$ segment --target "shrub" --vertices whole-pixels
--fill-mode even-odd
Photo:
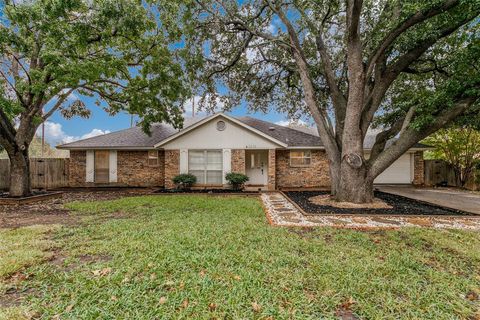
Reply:
[[[244,175],[246,174],[232,172],[230,173],[228,173],[225,177],[234,190],[239,190],[243,189],[243,186],[245,182],[249,180],[248,176]]]
[[[195,176],[191,174],[179,174],[172,179],[173,183],[176,184],[178,190],[179,189],[185,189],[183,190],[189,189],[192,185],[196,183],[197,179],[196,176]]]

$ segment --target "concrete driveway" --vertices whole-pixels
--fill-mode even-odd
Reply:
[[[386,185],[375,187],[380,191],[406,197],[413,199],[430,203],[450,208],[469,212],[477,214],[480,214],[480,193],[465,191],[456,189],[444,188],[416,188],[412,186]]]

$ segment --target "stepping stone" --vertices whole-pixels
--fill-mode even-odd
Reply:
[[[372,217],[371,220],[377,222],[381,223],[388,224],[400,225],[401,223],[399,221],[393,220],[388,219],[380,217]]]
[[[433,225],[431,220],[424,218],[407,218],[407,221],[412,224],[420,226],[431,226]]]

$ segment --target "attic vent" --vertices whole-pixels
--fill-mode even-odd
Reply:
[[[270,127],[269,128],[270,131],[274,131],[275,129],[276,128],[272,126]]]
[[[216,127],[218,131],[222,131],[225,130],[226,126],[226,123],[225,122],[220,120],[220,122],[219,120],[216,124]]]

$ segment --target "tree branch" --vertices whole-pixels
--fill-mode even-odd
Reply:
[[[460,97],[452,108],[444,111],[439,114],[431,125],[420,130],[413,128],[409,128],[404,131],[397,140],[379,154],[377,158],[373,162],[369,171],[372,178],[375,178],[387,168],[399,157],[415,144],[448,124],[464,112],[480,98],[477,97]]]
[[[230,61],[222,68],[215,70],[214,70],[208,75],[208,79],[209,78],[218,73],[222,73],[229,70],[231,68],[240,60],[241,56],[246,49],[247,49],[249,44],[253,38],[253,34],[252,33],[248,33],[246,38],[243,42],[240,48],[236,53],[231,61]]]
[[[335,140],[333,129],[328,124],[327,115],[326,111],[320,108],[317,103],[314,87],[310,74],[309,67],[303,52],[297,35],[294,28],[280,7],[277,7],[271,4],[270,1],[266,0],[270,7],[279,17],[287,29],[291,44],[293,57],[295,60],[299,69],[300,77],[304,87],[305,102],[309,109],[312,116],[317,124],[317,128],[324,144],[328,151],[327,153],[331,162],[339,161],[340,155],[339,148]]]
[[[66,93],[62,94],[52,108],[42,116],[43,121],[45,121],[59,108],[68,97],[76,88],[70,88]]]
[[[447,0],[442,3],[424,12],[417,12],[401,22],[383,38],[378,47],[372,53],[368,60],[366,77],[369,79],[378,60],[400,35],[412,27],[426,20],[442,13],[458,5],[461,2],[458,0]]]
[[[0,109],[0,132],[1,132],[0,136],[5,139],[11,144],[15,144],[15,139],[16,131],[12,124],[10,120],[1,108]]]
[[[361,123],[363,135],[365,134],[385,94],[394,80],[414,62],[439,40],[452,34],[462,26],[476,18],[476,14],[474,13],[454,24],[452,24],[445,28],[439,31],[434,35],[426,39],[419,41],[415,46],[392,62],[381,75],[378,81],[375,81],[375,84],[368,97],[366,98],[362,114],[362,119]]]

